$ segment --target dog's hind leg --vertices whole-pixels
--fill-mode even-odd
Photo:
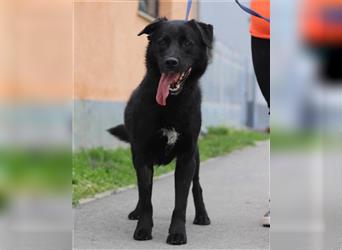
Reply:
[[[196,154],[196,166],[193,181],[192,191],[194,200],[195,208],[195,217],[193,223],[193,224],[202,225],[208,225],[210,224],[210,220],[209,218],[204,204],[202,190],[199,180],[199,172],[200,162],[198,149],[197,147]]]
[[[136,228],[133,236],[135,240],[148,240],[152,239],[152,233],[153,221],[152,217],[153,211],[151,199],[152,190],[153,172],[153,166],[148,165],[134,159],[134,166],[136,170],[138,184],[139,198],[138,206],[139,210],[139,216]]]

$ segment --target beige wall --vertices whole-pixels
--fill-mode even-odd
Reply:
[[[143,29],[150,21],[144,18],[138,14],[138,0],[116,1],[79,1],[74,3],[74,10],[69,0],[24,0],[22,1],[0,1],[0,101],[33,100],[71,100],[74,87],[74,98],[79,99],[104,100],[127,100],[131,92],[141,81],[145,71],[144,57],[147,40],[145,36],[138,37],[137,33]],[[178,0],[160,0],[160,16],[165,16],[171,19],[183,19],[185,14],[186,2]],[[192,15],[197,11],[195,2],[192,9]]]
[[[132,90],[142,79],[144,72],[144,49],[146,45],[146,39],[143,37],[137,37],[137,33],[149,22],[137,15],[137,1],[119,1],[114,3],[107,2],[97,3],[93,2],[85,3],[75,3],[75,92],[76,98],[84,99],[107,100],[125,100]]]
[[[159,10],[159,14],[160,16],[164,16],[170,19],[183,19],[185,18],[186,8],[186,0],[160,0]],[[197,16],[197,1],[193,0],[192,6],[189,19],[198,17]]]
[[[73,56],[72,23],[72,7],[68,0],[25,0],[23,1],[0,1],[0,102],[33,101],[58,101],[71,100],[73,88],[73,67],[72,60]]]
[[[130,1],[96,2],[78,2],[74,4],[75,36],[75,99],[107,100],[126,101],[133,89],[139,84],[143,77],[145,72],[145,49],[147,44],[147,40],[145,36],[138,37],[137,34],[150,22],[138,14],[138,1]],[[186,2],[184,1],[160,1],[160,16],[165,16],[171,19],[179,18],[184,19]],[[195,13],[195,6],[192,12]]]

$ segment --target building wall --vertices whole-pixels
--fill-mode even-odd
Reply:
[[[73,13],[69,0],[26,0],[24,1],[0,1],[0,145],[7,147],[22,147],[45,148],[57,146],[69,147],[71,143],[71,125],[73,82]]]
[[[51,0],[47,1],[35,0],[27,0],[25,1],[0,1],[0,102],[51,102],[70,101],[72,96],[73,84],[72,60],[73,54],[72,31],[72,12],[69,0]]]
[[[145,26],[149,23],[146,19],[142,18],[137,15],[138,1],[118,1],[114,3],[108,2],[79,2],[75,3],[75,95],[76,99],[81,99],[122,101],[127,99],[132,90],[140,83],[144,73],[144,49],[146,45],[146,39],[143,37],[137,37],[137,33]]]
[[[159,11],[160,17],[164,16],[168,18],[169,19],[184,19],[185,17],[186,9],[187,3],[186,5],[186,0],[160,0]],[[193,18],[197,18],[198,14],[198,1],[194,0],[193,0],[189,19]]]
[[[249,27],[249,22],[250,16],[239,8],[239,6],[233,1],[212,1],[200,0],[198,4],[198,16],[200,20],[210,23],[214,26],[215,44],[213,50],[213,59],[201,81],[203,96],[202,109],[204,126],[215,125],[219,124],[237,127],[251,127],[255,129],[265,129],[268,125],[269,118],[267,105],[262,96],[260,90],[256,81],[252,63]],[[245,5],[249,5],[246,1]]]

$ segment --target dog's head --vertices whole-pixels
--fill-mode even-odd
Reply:
[[[166,99],[169,94],[174,95],[179,94],[186,85],[186,81],[191,78],[198,79],[204,73],[208,63],[209,56],[213,41],[213,25],[207,24],[193,20],[189,21],[183,21],[177,20],[173,21],[169,21],[165,18],[160,18],[155,21],[144,28],[138,35],[147,34],[149,41],[147,50],[146,61],[148,70],[155,70],[160,76],[156,99],[159,104],[165,106],[166,104]]]

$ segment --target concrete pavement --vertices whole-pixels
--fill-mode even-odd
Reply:
[[[133,233],[136,225],[136,221],[127,220],[127,215],[135,207],[137,200],[137,189],[131,189],[84,204],[74,209],[74,249],[269,249],[269,229],[260,226],[260,217],[268,210],[269,187],[269,141],[260,142],[255,146],[236,151],[226,156],[213,159],[206,162],[201,165],[200,175],[206,207],[212,224],[208,226],[193,225],[194,209],[192,194],[189,195],[187,214],[187,232],[188,244],[179,246],[173,246],[166,244],[166,240],[174,202],[174,186],[173,175],[155,181],[153,188],[154,223],[153,234],[153,239],[148,241],[133,241]]]

